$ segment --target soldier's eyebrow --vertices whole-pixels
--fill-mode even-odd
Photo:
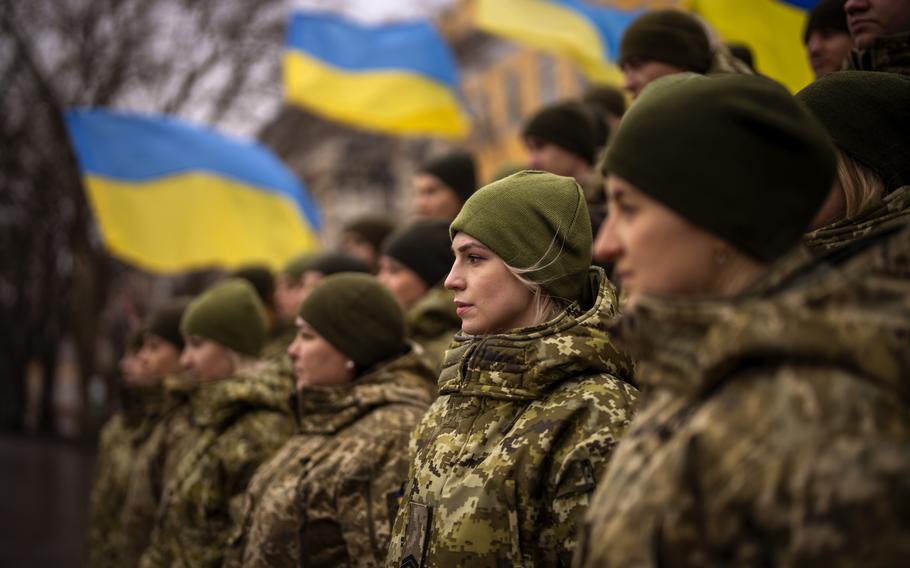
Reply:
[[[454,249],[454,252],[462,253],[472,248],[476,248],[480,249],[484,251],[489,251],[489,249],[481,244],[477,243],[470,242],[464,244],[460,246],[456,249]]]

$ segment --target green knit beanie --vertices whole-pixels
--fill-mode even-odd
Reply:
[[[619,62],[621,66],[637,60],[662,62],[686,70],[704,74],[711,67],[712,53],[708,37],[701,23],[689,14],[674,10],[665,9],[645,13],[633,22],[625,31],[621,40]]]
[[[379,251],[383,242],[395,229],[395,221],[387,216],[381,215],[364,215],[353,220],[344,226],[343,231],[353,233],[370,244],[374,250]]]
[[[253,357],[258,356],[266,338],[266,317],[263,305],[252,285],[240,278],[230,278],[211,287],[198,297],[188,306],[181,319],[181,329],[184,335],[196,335],[216,342],[236,352]]]
[[[446,154],[437,157],[424,164],[419,168],[417,172],[430,174],[436,177],[458,195],[462,202],[467,200],[477,189],[476,164],[473,154],[464,150],[454,150]]]
[[[405,325],[402,311],[393,295],[371,275],[357,273],[339,273],[326,278],[317,285],[299,307],[299,316],[327,341],[361,368],[368,368],[377,363],[404,352],[405,346]]]
[[[554,144],[583,159],[589,164],[593,164],[596,159],[596,153],[599,142],[596,118],[591,111],[580,103],[571,101],[565,101],[544,107],[535,113],[526,124],[522,133],[523,138],[532,137]]]
[[[184,344],[184,339],[181,333],[181,319],[189,303],[189,298],[178,297],[169,300],[152,311],[143,326],[145,333],[155,335],[173,344],[176,349],[182,351]]]
[[[293,281],[299,281],[303,275],[310,267],[313,262],[317,257],[317,254],[313,253],[304,253],[294,257],[285,264],[281,272],[289,279]]]
[[[650,84],[625,116],[606,154],[605,168],[700,227],[716,235],[748,255],[767,263],[794,246],[832,188],[835,169],[835,151],[821,123],[782,86],[762,76],[738,75],[703,76],[684,74],[665,77]]]
[[[451,269],[454,259],[448,232],[449,223],[443,220],[430,219],[417,221],[391,235],[383,246],[383,254],[396,260],[418,275],[427,287],[434,287],[443,280]]]
[[[572,178],[559,176],[550,173],[530,170],[517,173],[483,187],[474,194],[450,226],[449,234],[452,239],[457,232],[463,232],[479,241],[495,253],[509,266],[522,269],[538,268],[524,275],[540,285],[552,297],[574,301],[581,295],[591,261],[592,239],[591,225],[582,189]]]
[[[821,120],[836,144],[843,152],[872,170],[882,179],[888,191],[910,184],[910,77],[891,73],[860,71],[841,71],[824,76],[795,95]]]
[[[343,252],[337,251],[330,251],[321,254],[314,258],[309,265],[306,270],[319,272],[324,276],[330,275],[342,272],[356,272],[371,273],[370,268],[366,263],[358,258]]]

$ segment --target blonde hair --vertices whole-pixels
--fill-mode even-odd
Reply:
[[[522,269],[505,264],[506,267],[513,276],[531,292],[535,315],[534,320],[535,325],[542,323],[551,319],[557,315],[570,304],[565,300],[560,298],[555,298],[546,292],[543,288],[541,284],[530,279],[525,275],[538,269],[534,267]]]
[[[843,189],[845,197],[845,218],[851,218],[881,201],[885,193],[884,183],[880,176],[870,169],[853,159],[842,151],[838,151],[838,156],[836,172],[838,181]]]

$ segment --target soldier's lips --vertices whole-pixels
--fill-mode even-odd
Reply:
[[[455,301],[456,309],[456,313],[459,317],[463,317],[463,314],[474,305],[458,301]]]

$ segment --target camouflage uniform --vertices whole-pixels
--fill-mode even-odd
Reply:
[[[171,439],[164,465],[164,484],[149,547],[142,556],[139,565],[146,568],[154,566],[220,566],[231,525],[231,513],[257,467],[274,453],[293,432],[293,421],[288,403],[289,391],[286,378],[280,375],[273,364],[259,362],[232,378],[198,386],[184,409],[186,429],[178,439]]]
[[[816,566],[891,565],[910,556],[910,420],[907,413],[910,370],[910,300],[905,279],[910,270],[910,231],[896,234],[894,229],[816,261],[802,251],[785,260],[751,293],[734,302],[674,301],[645,298],[617,326],[622,345],[628,346],[636,360],[637,378],[648,391],[649,404],[643,407],[620,444],[588,512],[584,536],[576,561],[576,566]]]
[[[261,357],[262,359],[274,361],[278,366],[281,373],[288,377],[292,390],[296,380],[293,370],[293,364],[287,352],[288,348],[295,338],[297,333],[297,327],[292,323],[279,323],[270,335],[262,351]]]
[[[111,547],[110,565],[123,566],[135,566],[148,546],[162,490],[164,460],[170,447],[176,444],[189,429],[188,412],[181,410],[187,405],[196,383],[189,375],[182,374],[166,377],[163,382],[163,396],[161,417],[147,440],[135,451],[129,473],[129,479],[122,509],[119,515],[119,522],[112,532],[105,536]]]
[[[95,475],[91,494],[88,535],[89,566],[95,567],[120,565],[113,561],[114,544],[109,535],[118,530],[120,513],[125,501],[133,462],[140,447],[149,437],[161,417],[163,388],[160,384],[155,386],[127,388],[124,392],[122,412],[113,416],[101,431]]]
[[[407,441],[410,433],[431,402],[431,388],[435,381],[432,371],[414,352],[380,366],[352,383],[341,387],[305,387],[298,395],[300,430],[272,459],[260,468],[251,482],[244,500],[244,509],[233,537],[225,566],[377,566],[384,560],[397,498],[408,469]]]
[[[616,293],[599,268],[591,268],[587,295],[592,306],[583,313],[577,303],[547,324],[509,334],[485,336],[457,335],[452,348],[448,351],[440,379],[440,395],[416,429],[412,441],[415,456],[393,531],[387,566],[555,566],[570,560],[584,509],[613,448],[631,418],[637,391],[628,382],[632,371],[627,359],[615,351],[607,335],[606,322],[615,315]]]
[[[910,76],[910,32],[889,36],[882,36],[875,39],[872,46],[864,50],[853,49],[844,62],[844,69],[853,70],[888,72]]]
[[[455,311],[454,294],[440,285],[430,289],[408,312],[406,318],[407,336],[422,348],[425,359],[434,371],[438,373],[442,364],[444,355],[455,333],[460,330],[461,322]]]
[[[852,218],[841,220],[806,234],[804,238],[804,244],[810,249],[819,254],[842,247],[850,243],[888,227],[905,224],[910,220],[910,186],[903,186],[886,195],[879,204],[864,211]]]

